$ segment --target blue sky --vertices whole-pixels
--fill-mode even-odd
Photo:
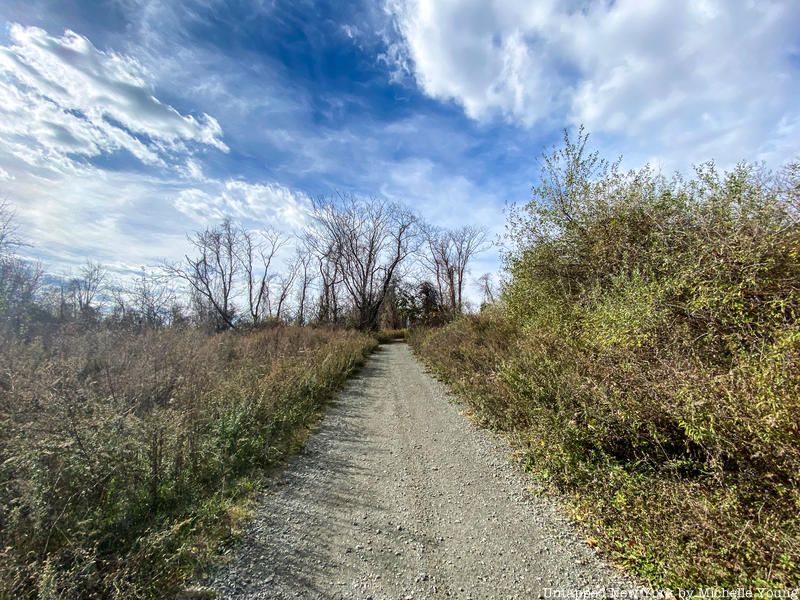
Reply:
[[[220,1],[109,0],[104,2],[4,0],[0,14],[0,194],[14,205],[24,233],[35,245],[31,252],[53,270],[66,270],[90,256],[121,272],[182,255],[186,247],[185,234],[229,215],[256,229],[266,223],[289,231],[302,227],[309,198],[339,190],[383,196],[407,203],[442,227],[479,223],[500,234],[505,203],[525,201],[538,172],[537,157],[567,129],[584,122],[600,150],[632,167],[648,162],[667,172],[713,158],[725,167],[745,158],[777,166],[800,155],[800,6],[794,0],[753,2],[734,0],[621,0],[593,3],[524,0]],[[474,275],[497,268],[496,253],[490,252],[473,269]]]

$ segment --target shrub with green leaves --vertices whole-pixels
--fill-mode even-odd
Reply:
[[[410,339],[420,353],[464,394],[486,423],[511,435],[531,469],[569,497],[575,512],[614,557],[658,585],[765,585],[777,587],[800,586],[800,300],[800,165],[793,164],[776,174],[744,164],[722,174],[711,164],[700,166],[692,179],[666,178],[647,169],[626,173],[586,150],[586,136],[582,134],[545,158],[542,177],[531,202],[511,212],[506,266],[510,277],[499,307],[440,330],[414,333]]]

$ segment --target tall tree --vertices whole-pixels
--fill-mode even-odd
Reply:
[[[0,200],[0,334],[8,333],[15,335],[22,333],[36,308],[36,297],[41,287],[43,273],[39,265],[15,255],[16,249],[26,245],[17,233],[18,229],[14,217],[14,212],[6,202]]]
[[[470,262],[477,254],[489,248],[486,228],[469,225],[450,231],[450,238],[453,249],[453,259],[451,281],[451,287],[455,287],[455,310],[459,313],[463,313],[464,307],[463,294],[466,274]]]
[[[264,313],[270,302],[270,284],[275,275],[272,269],[277,254],[288,241],[289,237],[271,229],[260,233],[258,238],[255,234],[244,229],[240,229],[238,233],[238,240],[236,256],[243,273],[244,284],[247,289],[246,299],[248,304],[248,312],[252,323],[256,325],[262,320]]]
[[[285,317],[285,312],[297,275],[300,266],[297,260],[293,260],[276,278],[277,288],[277,295],[275,303],[275,310],[274,315],[275,319],[279,321]],[[270,316],[273,316],[272,311],[272,307],[270,307]]]
[[[440,299],[451,313],[456,314],[463,312],[464,304],[463,296],[465,281],[469,264],[476,254],[488,248],[486,229],[476,226],[468,225],[460,228],[451,230],[429,226],[424,228],[425,248],[420,257],[422,264],[433,278]]]
[[[91,315],[95,309],[94,302],[105,284],[107,273],[106,269],[98,263],[88,260],[80,269],[79,276],[71,279],[71,287],[72,293],[78,308],[79,313],[83,316]]]
[[[240,237],[239,230],[227,218],[221,225],[197,233],[188,238],[196,252],[196,256],[185,255],[183,263],[165,265],[166,271],[186,282],[194,293],[197,301],[208,310],[218,329],[235,328],[235,307],[233,303],[233,293],[235,278],[240,268],[240,262],[237,253]]]
[[[4,200],[0,200],[0,260],[11,254],[14,248],[24,245],[17,234],[18,230],[18,226],[15,220],[15,214],[8,202]]]
[[[480,287],[483,294],[483,304],[490,304],[494,303],[495,299],[494,286],[491,273],[488,272],[481,275],[477,280],[477,282]]]
[[[350,195],[340,195],[335,198],[316,200],[313,206],[314,227],[311,236],[313,245],[324,259],[325,269],[330,274],[330,263],[333,263],[334,282],[338,276],[353,310],[355,324],[358,328],[367,330],[377,328],[380,309],[392,280],[402,263],[418,246],[418,218],[407,208],[383,199],[357,197]]]
[[[298,299],[298,308],[296,316],[296,321],[298,325],[302,325],[306,323],[307,313],[306,309],[307,305],[310,287],[315,279],[315,275],[313,271],[313,262],[314,258],[308,247],[303,247],[297,250],[296,264],[298,265],[298,276],[299,280]]]
[[[115,304],[114,310],[115,318],[123,323],[145,328],[155,328],[163,326],[169,323],[171,316],[171,311],[177,300],[176,295],[165,274],[148,270],[142,266],[139,276],[127,285],[117,285],[111,291]]]

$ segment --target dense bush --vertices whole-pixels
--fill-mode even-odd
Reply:
[[[358,333],[280,326],[245,334],[207,334],[194,330],[166,330],[131,333],[99,327],[91,331],[65,330],[30,343],[6,342],[0,351],[0,596],[36,596],[40,598],[163,597],[209,553],[230,524],[230,518],[258,470],[292,449],[322,403],[375,344],[374,339]]]
[[[411,340],[419,352],[469,399],[487,424],[511,434],[530,468],[570,497],[575,511],[613,556],[659,585],[800,585],[800,328],[797,319],[800,308],[800,166],[792,165],[777,175],[744,165],[722,175],[711,164],[699,168],[693,180],[666,179],[647,170],[626,174],[585,151],[585,136],[545,159],[542,182],[534,191],[534,200],[510,215],[511,248],[506,257],[510,279],[499,307],[442,329],[414,333]]]

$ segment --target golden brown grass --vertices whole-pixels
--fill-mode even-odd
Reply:
[[[65,330],[32,343],[5,343],[0,353],[0,596],[55,598],[163,598],[208,558],[241,518],[241,502],[257,483],[260,472],[298,445],[322,405],[375,345],[374,339],[359,333],[295,327],[276,327],[246,334],[229,333],[210,335],[192,330],[169,330],[134,333],[102,328],[87,332]]]

